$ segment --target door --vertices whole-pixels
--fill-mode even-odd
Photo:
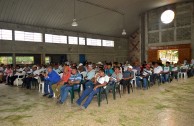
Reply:
[[[80,63],[84,63],[86,61],[85,54],[79,54],[79,61]]]

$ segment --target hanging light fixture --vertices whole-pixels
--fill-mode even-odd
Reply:
[[[122,34],[124,36],[127,34],[125,30],[126,29],[123,29]]]
[[[123,17],[123,28],[122,35],[125,36],[127,34],[125,29],[124,28],[124,23],[125,25],[124,20],[124,14]]]
[[[75,12],[75,0],[74,1],[74,18],[72,24],[73,27],[79,26],[78,25],[77,21],[76,23]]]

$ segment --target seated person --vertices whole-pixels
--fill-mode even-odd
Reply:
[[[25,75],[25,70],[24,72],[21,68],[20,70],[17,70],[15,74],[13,74],[15,75],[10,78],[11,81],[11,85],[15,85],[13,84],[16,78],[23,78]]]
[[[178,79],[178,72],[179,70],[177,64],[176,62],[172,68],[172,70],[171,74],[172,78]]]
[[[81,74],[78,73],[77,68],[78,67],[72,67],[71,70],[72,68],[70,79],[69,77],[68,84],[65,85],[61,87],[60,98],[60,100],[56,103],[63,104],[67,98],[68,94],[69,91],[73,89],[72,88],[73,85],[75,90],[79,88],[80,85],[79,85],[81,81],[82,77]]]
[[[58,83],[60,80],[60,76],[53,70],[52,66],[49,66],[47,69],[48,73],[45,73],[44,76],[45,77],[44,94],[43,96],[47,96],[48,94],[50,95],[48,97],[48,98],[52,98],[53,96],[53,94],[52,85]],[[48,86],[49,87],[50,93],[51,94],[49,94],[48,90]]]
[[[140,87],[140,81],[143,81],[143,88],[144,90],[147,89],[147,81],[150,75],[152,75],[152,71],[151,71],[149,63],[148,65],[147,63],[146,68],[144,68],[141,75],[136,78],[136,82],[138,87]],[[150,80],[151,82],[151,78],[150,76]]]
[[[59,69],[58,63],[57,65],[56,63],[53,69],[55,72],[59,74],[63,72]]]
[[[170,65],[170,62],[166,62],[166,66],[163,67],[163,75],[162,73],[163,77],[163,82],[169,82],[170,77],[170,73],[172,69]]]
[[[141,69],[141,68],[138,62],[135,62],[133,68],[135,70],[137,70],[136,76],[137,74],[139,77]]]
[[[87,73],[85,78],[84,79],[84,83],[83,81],[84,86],[84,90],[93,86],[92,78],[94,78],[95,74],[95,70],[94,70],[92,65],[88,65],[87,68]]]
[[[131,66],[127,66],[127,70],[125,71],[124,71],[122,80],[121,81],[121,85],[123,85],[123,93],[126,93],[126,88],[128,85],[129,89],[130,92],[130,82],[134,77],[134,72],[132,70],[133,67]]]
[[[114,70],[112,69],[112,65],[113,64],[109,63],[108,62],[107,67],[105,70],[105,74],[109,76],[109,77],[113,74]]]
[[[52,85],[52,89],[55,94],[58,99],[60,95],[60,90],[63,85],[67,84],[69,79],[71,75],[71,71],[70,67],[66,65],[64,68],[63,73],[63,75],[61,79],[58,83]]]
[[[153,72],[154,70],[153,75],[153,77],[154,81],[153,79],[154,85],[157,78],[158,79],[160,83],[162,80],[162,76],[163,70],[161,66],[158,66],[160,65],[156,62],[154,65],[154,69]]]
[[[1,64],[0,67],[0,83],[4,82],[3,81],[3,77],[4,71],[3,64]]]
[[[9,85],[11,81],[10,80],[11,76],[13,75],[13,71],[11,67],[12,66],[7,66],[4,72],[4,74],[6,77],[6,85]]]
[[[27,74],[30,74],[25,78],[23,80],[24,85],[25,84],[27,89],[31,89],[31,83],[37,82],[39,75],[40,74],[38,70],[37,71],[37,67],[35,64],[32,68],[32,72]]]
[[[90,87],[92,88],[88,88],[85,90],[84,91],[80,97],[76,102],[80,107],[82,102],[88,95],[88,97],[85,102],[82,106],[81,108],[84,109],[86,109],[91,102],[94,96],[95,95],[100,91],[100,87],[106,86],[109,81],[109,78],[106,74],[105,76],[105,72],[104,69],[100,69],[99,72],[98,76],[96,77],[93,84],[94,84],[94,88]]]
[[[111,90],[113,90],[114,84],[116,82],[120,82],[120,80],[121,80],[123,75],[122,74],[120,70],[120,67],[119,66],[115,66],[114,71],[114,72],[111,77],[110,80],[110,81],[106,87],[106,93],[109,94],[107,93]]]

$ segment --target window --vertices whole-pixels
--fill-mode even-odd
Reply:
[[[114,47],[114,41],[108,40],[103,40],[102,43],[103,41],[103,46],[110,47]]]
[[[12,30],[0,29],[0,39],[3,40],[12,40]]]
[[[12,64],[12,57],[10,56],[1,56],[0,59],[0,64],[6,64],[4,65],[11,64]]]
[[[34,64],[34,57],[32,56],[16,56],[16,64]]]
[[[67,36],[60,35],[46,34],[45,35],[45,42],[52,43],[58,43],[67,44]]]
[[[78,43],[78,37],[69,36],[68,38],[69,44],[73,44],[77,45]]]
[[[19,31],[15,31],[15,40],[18,41],[25,41],[38,42],[42,42],[42,34],[41,33],[29,32]]]
[[[101,46],[101,39],[95,39],[87,38],[87,45],[94,46]]]
[[[79,37],[79,45],[85,45],[85,38],[81,37]]]
[[[46,57],[45,58],[45,64],[50,64],[51,60],[52,59],[48,56]]]

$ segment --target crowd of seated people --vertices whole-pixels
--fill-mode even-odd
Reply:
[[[134,80],[138,89],[148,90],[148,82],[151,86],[157,83],[170,83],[173,79],[177,80],[181,75],[178,73],[188,73],[184,75],[190,77],[194,75],[194,62],[188,63],[184,61],[184,64],[176,63],[175,64],[168,62],[164,65],[160,61],[150,63],[146,63],[145,60],[141,66],[137,61],[132,66],[128,63],[122,64],[117,62],[111,63],[104,63],[100,62],[96,63],[88,62],[78,64],[66,62],[63,64],[36,65],[30,66],[26,65],[22,66],[17,65],[16,67],[9,65],[0,64],[0,83],[4,82],[8,85],[14,85],[14,81],[18,78],[22,78],[23,82],[22,87],[29,89],[31,89],[33,85],[40,83],[38,80],[44,81],[44,92],[43,96],[48,96],[48,98],[54,98],[54,93],[58,100],[57,104],[62,104],[67,100],[68,94],[72,89],[76,90],[83,86],[83,90],[81,95],[76,102],[82,109],[86,109],[89,105],[95,95],[99,92],[101,88],[106,91],[106,95],[114,90],[114,83],[118,84],[123,87],[123,93],[125,94],[127,88],[129,93],[131,86],[135,86],[133,84]],[[82,105],[85,98],[86,100]]]

